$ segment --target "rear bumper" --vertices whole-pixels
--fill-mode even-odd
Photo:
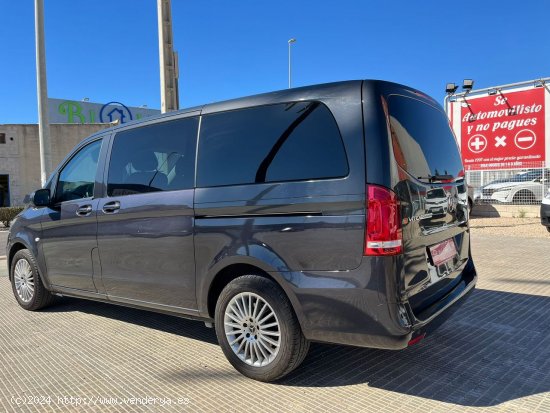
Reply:
[[[366,262],[355,271],[371,273],[367,278],[367,285],[361,288],[358,284],[355,288],[339,288],[293,289],[299,304],[297,311],[305,337],[313,341],[364,347],[387,349],[402,349],[408,346],[410,340],[420,335],[432,332],[460,307],[474,289],[477,279],[476,271],[472,259],[457,278],[451,290],[427,307],[415,313],[408,302],[398,303],[386,299],[384,295],[376,292],[374,287],[381,287],[382,278],[388,279],[395,276],[396,265],[392,267],[391,262],[397,262],[396,257],[379,257],[374,260],[383,262]]]
[[[446,295],[432,305],[422,310],[422,311],[415,314],[409,306],[410,315],[413,321],[412,328],[414,333],[413,336],[424,333],[432,332],[438,327],[460,307],[474,290],[477,280],[477,274],[471,258],[470,261],[462,273],[458,282]]]

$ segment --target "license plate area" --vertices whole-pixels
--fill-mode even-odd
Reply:
[[[458,261],[458,252],[454,240],[451,238],[428,248],[428,250],[431,262],[435,268],[438,278],[442,278],[452,272],[455,268]]]

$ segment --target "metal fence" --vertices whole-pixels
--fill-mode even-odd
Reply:
[[[533,205],[540,204],[542,200],[548,193],[550,186],[550,169],[546,167],[543,162],[534,162],[527,165],[523,164],[521,169],[477,170],[466,170],[466,181],[470,187],[470,196],[472,197],[474,204],[485,203],[507,205]]]

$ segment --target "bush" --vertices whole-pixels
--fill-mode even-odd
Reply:
[[[9,227],[11,222],[24,208],[22,207],[0,207],[0,223],[4,225],[5,227]]]

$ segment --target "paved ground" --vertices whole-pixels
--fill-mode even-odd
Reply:
[[[5,250],[7,239],[7,237],[8,231],[3,229],[0,225],[0,257],[5,256],[6,254]]]
[[[474,216],[470,221],[470,226],[474,229],[476,234],[483,235],[488,235],[511,236],[525,238],[543,238],[550,241],[550,234],[542,224],[540,218],[512,218],[508,217],[486,218],[478,217]]]
[[[550,240],[498,236],[473,233],[473,252],[480,277],[478,288],[467,303],[434,334],[407,350],[396,352],[314,344],[302,366],[286,379],[276,384],[263,384],[241,377],[228,363],[217,345],[214,332],[200,323],[131,309],[73,299],[65,299],[47,311],[29,314],[15,305],[2,260],[0,264],[0,411],[73,411],[77,410],[140,411],[255,411],[460,412],[465,411],[550,412]]]

